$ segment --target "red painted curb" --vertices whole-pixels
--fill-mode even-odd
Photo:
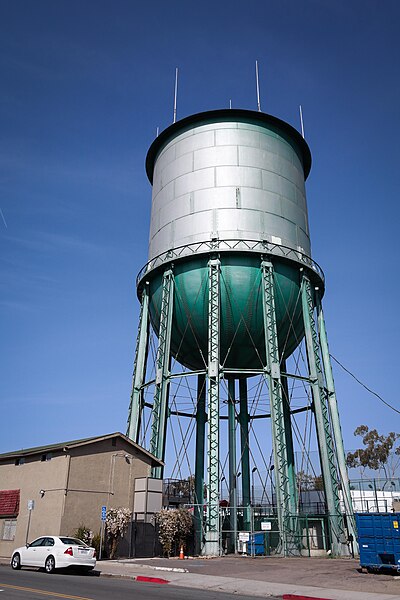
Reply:
[[[326,598],[317,597],[314,597],[299,595],[288,594],[284,594],[282,597],[283,600],[330,600]]]
[[[136,576],[135,580],[141,582],[148,582],[162,584],[168,584],[169,582],[168,580],[160,578],[143,576]]]

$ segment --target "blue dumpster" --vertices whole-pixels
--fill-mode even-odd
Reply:
[[[267,539],[266,532],[263,531],[259,532],[251,533],[247,548],[247,553],[253,555],[267,555],[267,543],[266,545]]]
[[[358,534],[358,540],[360,556],[360,563],[361,567],[373,570],[375,569],[390,568],[400,571],[400,513],[358,513],[355,515]]]

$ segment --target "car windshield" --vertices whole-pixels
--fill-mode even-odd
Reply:
[[[87,544],[80,540],[76,538],[68,537],[60,537],[61,542],[64,544],[68,545],[72,545],[87,546]]]

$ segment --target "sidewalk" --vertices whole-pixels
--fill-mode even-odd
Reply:
[[[128,559],[97,561],[96,570],[101,576],[127,577],[133,579],[139,577],[164,579],[174,586],[224,592],[238,595],[250,595],[258,597],[293,595],[300,599],[306,597],[321,600],[400,600],[400,577],[391,575],[363,574],[358,571],[359,563],[352,559],[252,557],[229,556],[209,559],[199,558],[185,560],[156,558],[152,559]],[[0,557],[0,564],[9,564],[9,559]]]
[[[359,562],[351,559],[305,558],[287,558],[265,557],[256,558],[244,557],[220,557],[222,558],[181,560],[177,559],[136,559],[98,562],[96,570],[100,571],[102,576],[111,575],[136,578],[138,576],[155,577],[167,580],[174,586],[220,591],[233,594],[253,595],[259,597],[294,595],[333,600],[400,600],[400,577],[391,575],[365,574],[358,572]]]

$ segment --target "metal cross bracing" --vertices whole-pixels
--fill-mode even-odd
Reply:
[[[218,258],[211,258],[208,263],[209,273],[208,326],[208,371],[207,375],[208,385],[208,409],[207,484],[208,493],[207,506],[207,519],[205,531],[205,542],[203,553],[207,555],[220,555],[219,488],[219,407],[220,385],[220,262]]]
[[[204,357],[198,342],[198,349],[204,361],[204,369],[195,371],[182,366],[171,356],[170,342],[162,332],[171,333],[172,322],[165,330],[164,324],[171,320],[175,303],[181,305],[181,310],[187,310],[180,296],[179,288],[175,288],[172,272],[167,277],[171,264],[164,274],[161,298],[161,305],[151,304],[151,311],[157,311],[160,324],[157,343],[153,344],[157,337],[156,333],[149,327],[148,338],[148,369],[140,390],[143,400],[141,406],[146,409],[138,425],[140,432],[140,440],[155,453],[155,437],[163,459],[166,440],[166,418],[171,425],[168,429],[168,443],[176,456],[175,473],[181,478],[193,474],[195,470],[190,464],[191,444],[193,449],[197,438],[196,464],[197,500],[199,504],[197,517],[199,541],[206,541],[202,554],[216,554],[220,553],[221,527],[219,519],[219,510],[220,488],[223,480],[227,486],[228,480],[224,473],[224,467],[219,460],[226,444],[225,433],[220,442],[221,432],[227,431],[228,419],[220,406],[229,395],[226,389],[229,380],[233,378],[242,382],[253,375],[263,376],[253,380],[257,389],[256,396],[250,395],[242,407],[242,415],[235,409],[234,420],[240,424],[235,426],[235,431],[241,434],[248,430],[249,440],[242,443],[241,455],[237,465],[229,470],[242,476],[242,495],[243,507],[248,506],[249,499],[255,496],[249,493],[252,474],[250,465],[246,465],[244,447],[253,465],[258,465],[259,459],[264,464],[265,446],[265,427],[260,419],[273,417],[278,413],[278,421],[281,425],[273,442],[286,452],[286,470],[284,482],[286,497],[290,503],[289,509],[280,509],[285,517],[281,529],[283,551],[287,554],[298,551],[295,541],[297,527],[296,522],[299,511],[297,491],[298,485],[294,472],[290,475],[290,448],[293,443],[288,435],[291,430],[296,438],[296,445],[300,444],[303,457],[308,453],[306,440],[307,434],[300,432],[294,414],[304,409],[292,405],[294,384],[305,393],[301,398],[307,400],[307,409],[310,405],[312,382],[311,370],[306,364],[305,341],[298,340],[297,360],[293,354],[290,358],[287,369],[282,361],[282,355],[286,346],[286,341],[278,348],[276,315],[264,321],[265,343],[275,340],[274,344],[269,343],[273,353],[267,352],[268,365],[278,364],[279,369],[278,386],[273,384],[276,378],[272,377],[272,368],[267,372],[259,350],[260,368],[244,369],[230,369],[225,367],[227,356],[221,356],[219,347],[221,326],[220,315],[220,294],[228,294],[229,300],[241,316],[232,337],[233,344],[239,327],[245,330],[254,346],[255,343],[248,328],[247,306],[238,307],[234,292],[226,282],[218,259],[213,257],[208,263],[208,268],[200,285],[198,294],[199,298],[201,291],[208,288],[208,350]],[[259,271],[259,277],[253,288],[248,292],[250,297],[261,292],[285,309],[285,318],[297,340],[294,318],[296,313],[285,304],[284,292],[281,292],[279,279],[275,277],[273,267],[267,263]],[[275,457],[272,468],[265,463],[266,480],[263,484],[259,475],[261,485],[265,486],[269,478],[272,482],[272,469],[276,484],[280,490],[282,479],[279,470],[280,460]],[[204,408],[200,406],[203,401],[198,395],[200,389],[205,390],[204,382],[190,388],[190,376],[206,379],[206,396],[207,402]],[[202,527],[201,496],[205,489],[207,494],[207,509],[204,532]],[[182,341],[186,331],[196,337],[191,315],[187,315],[187,324],[183,332]],[[203,477],[204,463],[199,457],[199,452],[203,457],[206,449],[207,462],[206,477]],[[262,302],[263,309],[271,316],[272,302]],[[163,414],[165,418],[162,426],[158,420],[157,436],[154,435],[156,419]],[[160,378],[160,357],[164,353],[164,375]],[[303,285],[298,293],[296,303],[303,303]],[[151,438],[150,445],[146,432],[150,422],[149,413],[151,417]],[[190,417],[188,427],[182,426],[182,417]],[[303,360],[305,371],[299,369],[299,360]],[[332,510],[330,514],[332,532],[335,528],[335,524],[332,520]],[[286,380],[292,380],[290,387],[285,388]],[[268,320],[272,326],[267,331],[265,326]],[[277,411],[275,402],[278,396],[280,404]],[[331,444],[335,453],[336,437]],[[307,417],[306,425],[309,430],[311,422]],[[166,305],[170,305],[170,311],[165,311]],[[330,421],[328,396],[328,410],[327,417]],[[301,535],[297,535],[297,542],[301,541]],[[314,330],[320,334],[320,326]],[[318,440],[320,439],[319,429],[317,424]],[[184,396],[189,399],[185,406]],[[275,319],[275,334],[272,328]],[[247,404],[247,417],[244,409]],[[300,399],[298,393],[293,396]],[[318,471],[314,471],[314,476],[318,475]],[[180,434],[182,441],[177,440]],[[134,377],[137,369],[135,364]],[[308,458],[307,464],[312,465]],[[274,487],[273,494],[278,490]],[[282,502],[277,504],[282,507]]]
[[[327,402],[327,397],[320,357],[320,350],[317,331],[314,316],[314,299],[310,280],[307,275],[303,273],[301,286],[302,292],[302,302],[306,344],[310,375],[310,383],[312,392],[315,418],[327,506],[330,517],[332,544],[332,552],[336,557],[344,552],[345,530],[343,518],[341,514],[337,467],[329,417],[329,410]]]
[[[159,459],[164,460],[168,404],[169,376],[171,333],[173,309],[174,283],[172,268],[168,268],[163,275],[161,309],[159,331],[159,338],[156,362],[156,377],[154,398],[152,412],[152,421],[150,445],[150,452]],[[152,467],[152,477],[158,478],[162,478],[163,472],[162,467]]]
[[[263,259],[261,265],[263,281],[263,300],[266,355],[267,364],[266,366],[270,400],[271,419],[274,454],[278,518],[282,539],[282,553],[286,556],[292,553],[296,553],[297,523],[295,516],[297,507],[296,497],[291,491],[295,490],[295,485],[290,485],[288,469],[288,452],[286,428],[291,425],[285,420],[283,388],[281,378],[275,306],[273,270],[273,264]]]
[[[148,286],[145,286],[142,291],[141,306],[137,338],[132,383],[132,389],[128,417],[127,436],[137,444],[140,430],[143,407],[143,385],[145,377],[149,332],[149,303]]]

